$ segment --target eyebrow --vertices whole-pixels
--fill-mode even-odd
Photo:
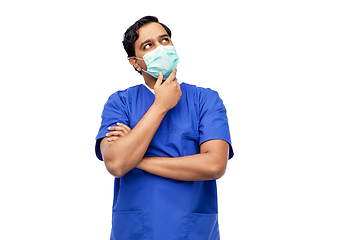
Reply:
[[[145,44],[150,43],[152,42],[150,41],[152,40],[148,39],[146,40],[140,44],[140,49],[142,49]]]
[[[169,37],[170,38],[168,34],[164,34],[162,35],[161,35],[157,38],[160,39],[161,39],[165,37]]]
[[[144,41],[140,44],[140,45],[141,50],[143,46],[148,43],[151,43],[153,41],[150,39],[148,39]],[[165,34],[158,36],[158,39],[161,39],[165,37],[169,37],[170,38],[168,34]]]

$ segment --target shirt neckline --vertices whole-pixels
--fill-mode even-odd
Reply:
[[[148,90],[154,94],[155,94],[154,89],[152,89],[145,83],[142,84],[148,89]],[[178,80],[177,80],[180,85],[182,82]]]
[[[154,89],[151,89],[146,83],[142,84],[151,92],[154,94],[155,94],[154,91]]]

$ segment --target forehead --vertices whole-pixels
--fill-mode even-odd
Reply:
[[[160,35],[167,34],[165,30],[160,24],[155,22],[151,22],[143,26],[139,29],[139,37],[135,43],[136,46],[140,46],[141,43],[146,40],[151,39],[157,39]]]

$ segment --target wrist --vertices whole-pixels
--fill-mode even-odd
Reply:
[[[156,98],[152,106],[150,107],[152,108],[158,113],[161,115],[165,116],[166,114],[169,110],[170,109],[168,109],[164,106],[158,102],[157,103]]]

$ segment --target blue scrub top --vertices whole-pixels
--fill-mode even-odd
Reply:
[[[136,240],[144,239],[165,240],[208,240],[219,240],[217,196],[216,180],[202,181],[181,181],[160,177],[139,169],[135,168],[120,178],[115,178],[111,236],[111,240],[127,239]],[[217,92],[212,90],[181,83],[182,96],[177,105],[166,114],[151,142],[145,156],[177,157],[192,155],[200,153],[200,146],[203,142],[214,139],[220,139],[230,143],[229,160],[233,155],[227,116],[225,107]],[[105,137],[108,132],[108,127],[115,126],[118,121],[133,129],[153,103],[155,99],[154,95],[145,85],[137,85],[123,91],[119,91],[111,95],[104,107],[101,126],[96,139],[96,155],[101,161],[100,140]]]

